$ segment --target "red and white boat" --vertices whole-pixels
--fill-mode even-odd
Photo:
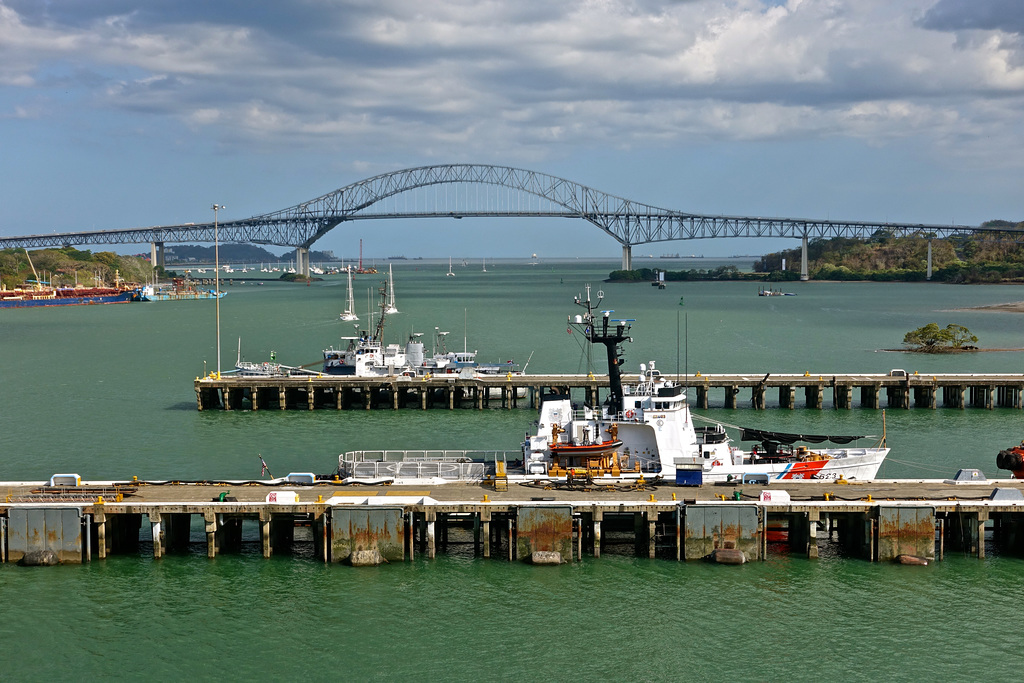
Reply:
[[[884,434],[878,445],[861,447],[848,444],[871,437],[794,434],[761,430],[742,429],[741,440],[759,443],[748,451],[733,446],[723,426],[696,427],[682,386],[658,372],[653,361],[640,365],[640,372],[632,383],[621,375],[621,343],[628,340],[632,320],[612,320],[612,311],[594,312],[601,302],[591,303],[588,290],[587,298],[575,300],[587,312],[569,319],[569,326],[580,331],[589,342],[607,349],[610,391],[607,400],[600,406],[574,406],[567,394],[543,396],[537,432],[524,442],[524,478],[564,477],[566,473],[565,455],[575,447],[601,443],[601,459],[588,458],[587,475],[596,482],[647,477],[675,478],[676,469],[701,473],[701,482],[740,480],[749,475],[763,475],[772,480],[817,479],[874,479],[889,450],[884,444]],[[817,446],[828,442],[841,446]],[[609,441],[621,442],[612,449]]]

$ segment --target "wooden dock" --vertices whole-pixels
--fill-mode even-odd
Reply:
[[[557,374],[463,378],[450,375],[418,378],[398,377],[305,376],[297,377],[197,377],[194,384],[198,409],[252,410],[281,409],[314,410],[468,408],[536,408],[542,392],[557,390],[569,393],[594,406],[608,390],[608,375]],[[733,410],[745,404],[756,410],[765,409],[770,398],[776,398],[779,408],[838,409],[982,408],[990,410],[1000,407],[1024,409],[1024,374],[950,374],[893,376],[889,374],[807,374],[719,374],[667,375],[688,387],[688,394],[694,408],[722,407]]]
[[[981,558],[993,550],[1005,555],[1024,556],[1024,481],[876,481],[842,485],[835,482],[774,482],[770,484],[684,487],[657,482],[627,488],[587,487],[548,489],[512,484],[506,492],[480,483],[416,487],[391,486],[354,486],[291,474],[284,482],[102,482],[55,485],[41,482],[0,484],[0,561],[17,562],[30,553],[51,551],[64,563],[91,562],[117,554],[162,556],[169,553],[216,555],[258,548],[264,557],[287,554],[352,565],[402,562],[446,552],[471,552],[481,558],[542,563],[579,561],[609,552],[678,561],[720,557],[721,562],[763,560],[778,552],[817,558],[821,552],[873,561],[931,562],[952,552]]]

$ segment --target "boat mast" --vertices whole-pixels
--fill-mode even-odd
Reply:
[[[610,318],[612,310],[601,311],[600,320],[595,320],[594,312],[603,300],[603,292],[598,291],[598,302],[592,302],[590,296],[590,288],[588,284],[586,299],[577,296],[573,302],[587,310],[585,315],[570,316],[569,325],[582,331],[586,339],[593,345],[605,345],[607,358],[610,392],[607,402],[615,414],[621,412],[623,405],[623,394],[620,367],[623,362],[620,344],[625,341],[633,341],[628,334],[633,319],[614,320]]]
[[[23,248],[27,259],[32,270],[36,285],[36,290],[41,290],[42,286],[40,281],[39,276],[33,264],[27,248]]]
[[[380,318],[376,326],[375,339],[383,345],[383,334],[387,310],[387,303],[388,283],[386,279],[382,283],[379,292],[381,296],[381,302],[379,306],[381,310]]]

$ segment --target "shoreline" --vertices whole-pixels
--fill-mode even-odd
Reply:
[[[1014,302],[973,307],[954,309],[952,310],[971,311],[990,311],[997,312],[1020,313],[1024,313],[1024,301],[1019,302]]]

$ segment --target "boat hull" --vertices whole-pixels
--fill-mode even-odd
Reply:
[[[711,463],[703,472],[703,479],[710,482],[740,480],[745,476],[764,474],[772,480],[863,480],[874,479],[889,450],[888,448],[864,448],[860,449],[836,449],[825,453],[835,454],[826,459],[780,462],[746,463],[739,465]]]
[[[143,295],[140,300],[153,302],[158,301],[206,300],[219,298],[223,298],[227,292],[220,292],[219,295],[211,291],[212,292],[159,292]]]
[[[140,300],[139,292],[131,290],[115,294],[105,295],[63,297],[31,299],[0,299],[0,308],[27,308],[42,307],[126,303]]]

